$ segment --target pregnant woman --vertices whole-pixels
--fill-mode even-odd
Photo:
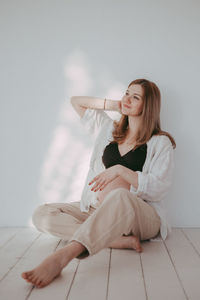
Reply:
[[[130,83],[121,100],[114,100],[83,96],[71,96],[71,103],[75,110],[80,116],[81,122],[90,133],[94,135],[95,139],[94,147],[90,162],[90,166],[80,201],[68,203],[57,203],[40,205],[33,214],[33,223],[39,231],[49,233],[68,241],[67,245],[46,258],[41,264],[34,269],[21,274],[22,278],[38,287],[44,287],[52,281],[73,258],[83,259],[90,255],[94,255],[102,249],[107,247],[116,248],[125,248],[134,249],[138,252],[142,251],[140,241],[153,239],[160,233],[162,239],[166,238],[168,233],[171,229],[166,219],[165,211],[162,203],[171,184],[174,166],[173,151],[176,146],[175,139],[167,132],[160,129],[160,114],[161,98],[160,91],[156,84],[146,79],[136,79]],[[119,111],[122,117],[117,121],[112,119],[106,114],[105,110]]]

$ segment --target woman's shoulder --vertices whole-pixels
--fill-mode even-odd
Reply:
[[[161,134],[163,135],[153,135],[147,143],[150,145],[156,145],[154,146],[159,148],[162,147],[163,148],[168,147],[172,147],[173,149],[172,144],[170,139],[167,135]]]

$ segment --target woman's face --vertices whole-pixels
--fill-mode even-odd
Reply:
[[[142,113],[143,107],[143,90],[140,84],[133,84],[126,90],[125,94],[122,98],[121,103],[122,101],[122,105],[121,108],[122,114],[134,116],[138,116]]]

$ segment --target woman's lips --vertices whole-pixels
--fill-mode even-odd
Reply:
[[[130,108],[128,105],[124,104],[125,107]]]

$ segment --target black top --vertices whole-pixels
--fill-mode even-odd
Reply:
[[[124,155],[122,157],[121,155],[118,148],[118,143],[114,142],[115,143],[109,143],[105,148],[103,153],[102,160],[106,168],[108,168],[114,165],[119,164],[123,165],[128,168],[133,170],[134,171],[142,171],[143,166],[145,162],[147,151],[147,144],[144,144],[140,146],[133,151],[132,150],[132,149]]]

